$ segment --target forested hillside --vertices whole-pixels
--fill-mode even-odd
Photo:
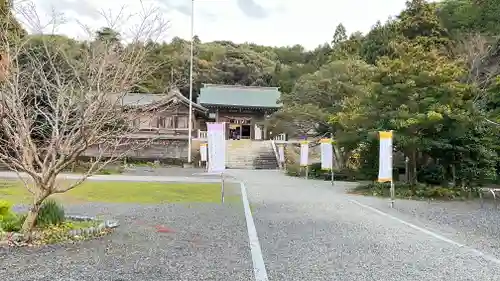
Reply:
[[[202,83],[234,84],[264,86],[277,86],[281,88],[284,108],[269,122],[276,130],[299,136],[314,127],[319,134],[330,132],[336,140],[337,157],[342,167],[359,169],[373,178],[377,163],[377,130],[395,130],[395,148],[409,158],[410,181],[414,184],[418,180],[429,183],[451,183],[458,188],[495,181],[498,170],[499,132],[500,64],[498,37],[500,33],[500,2],[492,0],[446,0],[435,4],[420,0],[408,1],[405,10],[395,17],[384,22],[377,22],[369,32],[348,34],[342,24],[325,37],[325,44],[309,52],[299,45],[284,47],[273,47],[250,44],[237,44],[227,41],[201,43],[199,39],[195,38],[194,82],[196,95]],[[158,69],[137,87],[136,91],[162,93],[174,83],[187,95],[189,84],[189,41],[175,38],[169,43],[143,42],[151,50],[148,60],[160,65]],[[51,36],[50,40],[52,45],[77,59],[79,50],[85,42],[78,42],[63,36]],[[104,27],[95,37],[96,41],[113,42],[121,49],[120,34]],[[26,37],[17,24],[11,24],[8,33]],[[42,35],[32,36],[33,51],[38,42],[49,37]],[[5,21],[8,10],[0,5],[0,20]]]
[[[296,80],[291,91],[283,93],[284,109],[275,123],[290,132],[301,132],[316,126],[320,133],[331,132],[337,143],[337,157],[342,167],[358,169],[371,179],[376,178],[378,155],[377,130],[394,130],[396,148],[408,162],[409,183],[414,186],[418,181],[435,185],[451,185],[459,189],[489,183],[497,179],[499,143],[498,107],[500,74],[498,38],[500,24],[498,16],[500,5],[498,1],[449,0],[438,3],[429,3],[419,0],[408,1],[406,9],[396,17],[384,23],[376,23],[370,32],[364,36],[357,34],[347,37],[340,25],[335,33],[328,61],[315,72],[305,74]],[[405,166],[403,161],[395,164],[400,168]]]

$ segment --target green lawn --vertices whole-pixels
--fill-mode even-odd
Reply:
[[[63,194],[56,194],[51,197],[66,204],[70,203],[89,202],[126,203],[159,204],[157,203],[188,203],[193,202],[220,203],[220,184],[216,183],[170,183],[148,182],[127,182],[105,181],[86,181],[81,185]],[[15,203],[29,203],[31,200],[31,195],[21,182],[16,181],[2,180],[0,183],[0,198]],[[226,201],[238,201],[239,197],[235,191],[235,187],[226,183]]]

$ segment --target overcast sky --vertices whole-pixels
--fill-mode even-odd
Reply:
[[[195,0],[195,34],[199,36],[202,41],[229,40],[239,43],[246,42],[252,42],[260,44],[278,46],[300,44],[310,49],[330,40],[337,24],[342,23],[346,26],[348,33],[359,31],[366,32],[378,20],[384,21],[390,16],[394,16],[404,8],[405,0]],[[124,5],[126,15],[134,11],[138,11],[140,6],[140,0],[34,0],[41,22],[47,22],[53,10],[64,15],[66,20],[64,24],[59,24],[56,32],[79,38],[84,34],[76,22],[82,22],[94,28],[99,28],[105,24],[98,11],[105,11],[115,17]],[[163,15],[169,22],[169,28],[165,39],[170,40],[175,35],[188,40],[190,29],[190,10],[191,0],[143,0],[143,4],[148,7],[156,7],[162,9]],[[131,24],[132,20],[128,20],[126,24]]]

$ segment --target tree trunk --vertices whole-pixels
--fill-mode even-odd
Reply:
[[[451,164],[450,167],[451,165],[452,180],[452,184],[453,188],[456,188],[457,184],[456,175],[456,169],[455,164]]]
[[[29,211],[25,220],[22,227],[22,233],[25,241],[30,241],[32,238],[32,233],[35,226],[36,220],[38,216],[41,206],[43,202],[48,196],[49,195],[45,193],[43,194],[36,194],[34,200],[33,199],[33,204]]]
[[[337,169],[341,169],[343,166],[344,159],[343,158],[339,148],[335,145],[333,145],[333,151],[335,159],[334,163],[334,167]]]
[[[410,153],[409,154],[409,168],[408,175],[409,183],[412,187],[416,186],[417,182],[417,153],[416,149],[412,148]]]

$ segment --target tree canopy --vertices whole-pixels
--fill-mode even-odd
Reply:
[[[433,3],[422,0],[410,0],[400,14],[384,22],[376,22],[370,31],[349,33],[341,23],[329,34],[325,34],[325,43],[310,51],[299,45],[280,47],[263,46],[251,43],[237,44],[230,41],[201,42],[198,37],[194,37],[194,99],[203,83],[263,86],[279,86],[282,93],[283,108],[270,122],[276,132],[281,131],[294,135],[315,131],[318,135],[329,133],[336,139],[336,150],[341,166],[359,169],[367,168],[372,174],[378,164],[376,150],[376,132],[382,130],[394,130],[396,150],[409,158],[409,173],[412,184],[418,181],[430,182],[425,176],[432,167],[440,166],[439,181],[461,187],[481,184],[495,180],[499,164],[497,158],[500,142],[496,136],[500,121],[500,113],[497,106],[500,100],[500,49],[498,39],[500,32],[500,1],[450,0]],[[139,92],[160,93],[167,91],[174,83],[186,96],[189,89],[189,68],[190,42],[177,37],[168,42],[142,42],[150,51],[145,61],[159,66],[133,89]],[[104,27],[97,32],[92,42],[79,42],[63,36],[52,37],[52,42],[69,57],[79,60],[83,44],[115,43],[117,53],[130,47],[121,41],[120,33],[109,27]],[[7,4],[4,0],[0,5],[0,21],[11,20],[7,32],[13,36],[24,35],[17,22],[12,20]],[[29,35],[33,45],[32,52],[36,52],[37,40],[46,35]]]

